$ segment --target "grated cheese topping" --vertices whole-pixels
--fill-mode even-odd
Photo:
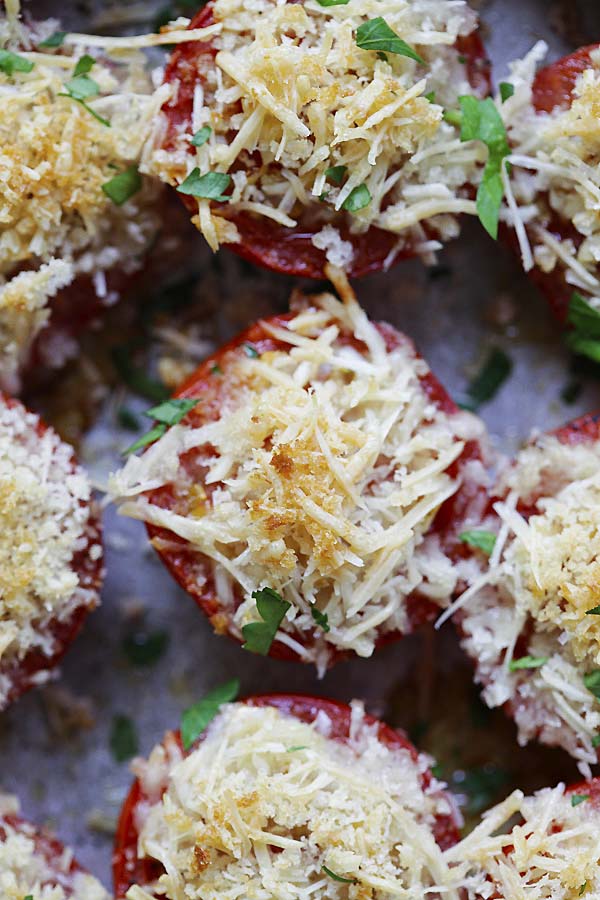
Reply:
[[[221,31],[210,41],[216,52],[215,58],[199,57],[192,123],[180,123],[166,141],[167,121],[156,122],[155,149],[148,169],[170,184],[181,184],[190,171],[231,173],[233,190],[227,206],[200,199],[194,221],[212,248],[240,238],[233,220],[236,212],[250,213],[290,228],[300,222],[323,223],[319,247],[328,251],[333,231],[342,220],[356,234],[375,226],[401,236],[398,248],[423,244],[423,222],[435,237],[448,239],[458,234],[457,215],[477,212],[467,186],[475,182],[486,152],[475,143],[461,144],[458,129],[442,119],[444,107],[457,107],[459,95],[473,92],[456,39],[471,34],[477,26],[476,14],[461,0],[353,0],[342,6],[256,0],[215,0],[212,12]],[[356,32],[362,24],[381,16],[392,30],[423,58],[424,64],[394,53],[380,54],[357,47]],[[366,184],[372,201],[356,212],[343,211],[353,189]],[[194,133],[205,125],[211,128],[210,138],[200,147],[190,145]],[[327,177],[328,169],[345,166],[343,183],[335,185]],[[330,264],[342,262],[336,249],[327,253]],[[347,248],[342,259],[348,267],[350,261]],[[177,109],[177,82],[172,105]]]
[[[583,764],[595,762],[597,753],[591,741],[600,728],[600,704],[583,683],[584,675],[600,667],[600,616],[585,614],[600,604],[600,441],[568,445],[551,436],[542,436],[524,449],[500,480],[498,494],[506,499],[493,506],[505,530],[506,542],[494,555],[487,570],[480,567],[466,603],[457,602],[465,647],[477,661],[477,678],[484,686],[483,696],[491,707],[509,703],[523,743],[533,737],[564,747]],[[549,658],[541,667],[509,672],[510,659],[526,656]],[[515,508],[517,504],[536,506],[533,514],[526,518]]]
[[[127,893],[128,900],[147,900],[158,896],[173,900],[185,897],[189,900],[231,900],[243,896],[294,900],[298,898],[421,897],[426,889],[449,879],[446,866],[432,833],[436,817],[453,813],[448,800],[435,780],[424,790],[420,781],[430,762],[424,755],[415,760],[408,750],[387,747],[377,738],[377,725],[367,725],[361,703],[353,703],[350,739],[348,745],[328,738],[332,722],[323,711],[310,726],[271,707],[257,708],[238,703],[224,706],[197,747],[185,759],[162,747],[155,748],[148,761],[137,760],[133,767],[141,780],[143,793],[157,798],[138,809],[138,856],[158,860],[166,870],[156,884],[133,886]],[[324,871],[324,866],[339,876],[356,881],[356,886],[337,881]],[[456,900],[456,892],[443,895]]]
[[[594,800],[588,799],[574,806],[562,783],[555,788],[541,790],[529,798],[517,789],[506,800],[484,813],[482,821],[465,839],[446,852],[446,860],[451,865],[456,878],[462,880],[468,900],[480,900],[491,897],[524,898],[531,900],[576,900],[580,897],[597,897],[600,891],[600,813]],[[585,785],[580,792],[585,796]]]
[[[88,575],[89,560],[79,565],[77,572],[73,565],[75,555],[83,553],[92,561],[100,559],[102,552],[93,512],[90,484],[85,474],[73,461],[72,449],[48,428],[41,437],[38,432],[39,418],[18,404],[8,405],[0,399],[0,518],[3,526],[0,532],[0,709],[4,705],[10,693],[13,677],[21,660],[34,649],[50,657],[56,648],[51,626],[56,622],[67,623],[77,609],[96,605],[98,599],[96,581]]]
[[[142,55],[122,49],[98,55],[89,75],[99,86],[100,94],[87,100],[89,108],[64,95],[77,63],[89,47],[67,44],[57,51],[36,49],[57,23],[49,22],[28,28],[12,20],[0,19],[0,47],[16,52],[34,66],[30,72],[15,71],[12,75],[0,72],[0,357],[0,385],[9,391],[18,387],[18,371],[27,358],[34,339],[49,319],[56,291],[74,283],[78,275],[94,276],[98,305],[114,302],[103,275],[116,268],[127,273],[138,268],[161,223],[155,207],[159,191],[158,182],[145,177],[142,189],[120,208],[102,190],[102,185],[130,166],[140,163],[152,122],[166,96],[163,89],[155,91]],[[96,119],[88,109],[108,120],[109,127]]]
[[[111,477],[109,491],[123,513],[164,528],[183,539],[198,560],[194,577],[200,593],[209,578],[213,580],[221,613],[214,625],[223,629],[222,616],[238,638],[244,625],[260,620],[252,592],[264,587],[274,588],[291,605],[276,637],[305,658],[325,668],[334,648],[370,656],[380,633],[411,630],[406,597],[416,593],[444,607],[456,585],[455,569],[430,526],[440,506],[461,488],[461,476],[452,468],[468,440],[482,438],[483,425],[469,413],[443,413],[429,397],[421,381],[430,371],[407,338],[388,350],[381,332],[367,319],[347,285],[344,304],[328,294],[315,297],[284,326],[262,322],[265,333],[282,342],[285,348],[264,353],[254,360],[238,349],[222,361],[227,387],[219,394],[220,416],[216,421],[175,425],[140,457],[131,457],[121,471]],[[175,502],[165,509],[148,493],[164,485],[174,485]],[[311,611],[315,607],[328,616],[329,633],[316,627]],[[482,465],[473,462],[468,478],[473,482],[484,477]],[[193,450],[195,466],[181,465],[180,455]],[[315,637],[310,647],[304,646],[307,634]]]
[[[23,900],[27,897],[37,900],[109,900],[109,895],[96,878],[82,871],[71,871],[73,856],[71,849],[64,848],[60,854],[56,853],[56,846],[40,835],[31,824],[13,818],[19,811],[19,804],[15,797],[0,793],[0,894],[4,900]]]
[[[516,229],[524,267],[528,271],[536,266],[545,273],[557,272],[563,274],[567,282],[590,299],[600,301],[600,280],[598,270],[600,249],[600,53],[592,52],[590,66],[577,77],[569,109],[557,108],[550,113],[537,113],[532,102],[532,88],[537,64],[544,58],[548,47],[540,41],[524,59],[511,64],[509,80],[515,87],[514,95],[504,102],[497,101],[499,111],[505,123],[512,152],[508,159],[512,166],[512,175],[504,178],[508,204],[502,218]],[[557,237],[553,227],[557,219],[571,225],[578,239]]]

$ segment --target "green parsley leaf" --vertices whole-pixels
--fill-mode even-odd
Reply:
[[[163,655],[168,647],[169,639],[168,633],[162,629],[152,632],[134,632],[125,636],[122,643],[122,649],[129,662],[135,666],[147,666],[156,663]]]
[[[505,126],[493,100],[489,97],[483,100],[470,95],[459,97],[461,109],[461,141],[480,140],[488,147],[488,157],[477,193],[477,209],[481,223],[492,238],[497,239],[499,214],[503,195],[501,172],[504,159],[510,152]]]
[[[600,745],[600,733],[593,737],[591,742],[593,747],[596,748]]]
[[[586,611],[585,615],[600,615],[600,605],[599,605]]]
[[[169,427],[179,423],[192,408],[197,405],[200,399],[190,399],[175,398],[166,401],[144,412],[144,416],[156,420],[157,424],[124,451],[124,455],[128,455],[152,443],[164,435]]]
[[[480,371],[471,382],[467,389],[467,396],[460,406],[471,411],[475,411],[482,405],[492,399],[503,383],[509,376],[512,370],[512,361],[502,349],[494,347],[491,350]]]
[[[34,900],[33,896],[32,894],[28,894],[22,899],[25,900]]]
[[[122,172],[121,172],[108,181],[101,185],[102,190],[117,206],[121,206],[141,189],[142,185],[142,179],[136,165],[132,165]]]
[[[313,618],[317,625],[321,627],[323,631],[327,633],[330,632],[330,627],[328,621],[328,615],[320,611],[315,605],[311,605],[311,614]]]
[[[251,344],[247,342],[243,344],[243,348],[246,355],[250,358],[259,358],[259,354],[255,347]]]
[[[350,0],[316,0],[322,7],[328,7],[342,5],[347,5]]]
[[[579,890],[579,896],[582,896],[585,892],[587,888],[588,884],[586,880],[581,886]]]
[[[358,880],[354,878],[349,878],[341,876],[331,870],[327,866],[323,865],[321,870],[327,875],[334,880],[338,882],[350,884],[357,884]]]
[[[113,756],[116,762],[124,762],[137,754],[138,750],[138,740],[135,726],[131,719],[124,715],[118,714],[113,717],[109,741],[110,748]]]
[[[226,202],[229,198],[222,193],[227,189],[231,182],[231,176],[227,174],[215,172],[210,172],[200,175],[200,170],[196,166],[177,189],[178,192],[200,198],[212,199],[221,202]]]
[[[309,749],[307,745],[297,745],[287,748],[286,751],[288,753],[300,751],[305,749]]]
[[[360,25],[356,32],[356,43],[359,48],[371,51],[383,51],[411,58],[422,64],[426,64],[422,57],[394,32],[382,17],[376,17]]]
[[[210,370],[211,374],[221,374],[224,372],[223,371],[219,365],[215,363],[215,364],[211,365]]]
[[[84,101],[98,95],[100,91],[99,86],[96,81],[86,75],[80,75],[72,78],[65,84],[68,94],[74,100]],[[65,94],[59,94],[61,97]]]
[[[590,798],[590,794],[571,794],[571,807],[575,807],[582,803],[586,801]]]
[[[222,704],[234,701],[238,696],[240,684],[238,679],[234,678],[215,688],[196,703],[184,711],[181,720],[181,735],[184,749],[188,751],[210,723],[217,715]]]
[[[368,188],[364,183],[354,188],[350,193],[342,205],[343,209],[351,212],[355,212],[367,207],[370,203],[372,198]]]
[[[28,60],[22,56],[4,49],[0,49],[0,70],[9,76],[13,75],[15,71],[27,73],[31,71],[34,67],[34,63]]]
[[[435,103],[436,101],[436,96],[435,91],[431,91],[423,95],[425,99],[429,101],[431,103]]]
[[[469,545],[477,548],[483,551],[488,556],[492,555],[496,540],[496,534],[490,531],[474,529],[459,533],[459,540]]]
[[[212,132],[212,128],[206,124],[196,132],[193,137],[191,142],[192,146],[199,147],[205,144],[209,138]]]
[[[514,85],[509,82],[500,82],[499,87],[501,100],[503,103],[508,99],[514,95]]]
[[[131,358],[131,347],[126,344],[112,348],[112,360],[122,381],[135,393],[151,401],[160,402],[168,398],[169,392],[165,385],[151,378],[142,370],[133,364]]]
[[[242,648],[266,657],[270,649],[278,629],[286,614],[291,604],[285,600],[273,589],[267,587],[252,593],[252,598],[255,599],[258,612],[263,621],[250,623],[242,627],[242,633],[245,640]]]
[[[596,698],[600,700],[600,669],[596,669],[584,675],[583,681],[585,686]]]
[[[578,292],[572,292],[566,322],[573,326],[573,330],[566,337],[567,346],[575,353],[589,358],[596,362],[600,362],[600,311],[595,308]]]
[[[86,75],[89,73],[96,62],[96,59],[85,53],[77,62],[73,73],[75,77]]]
[[[127,456],[132,454],[146,446],[153,443],[165,434],[167,430],[167,426],[165,424],[159,423],[147,432],[122,452],[122,455]]]
[[[126,407],[120,407],[116,412],[117,421],[120,427],[132,431],[137,431],[140,426],[139,420],[133,412]]]
[[[39,47],[44,48],[57,48],[62,46],[64,42],[67,32],[63,31],[56,31],[43,41],[39,43]]]
[[[337,186],[341,185],[345,177],[348,168],[344,165],[332,166],[325,171],[325,176],[330,183]]]
[[[509,671],[513,672],[521,670],[541,668],[548,660],[550,658],[546,656],[542,657],[536,657],[527,655],[518,659],[512,659],[509,664]]]

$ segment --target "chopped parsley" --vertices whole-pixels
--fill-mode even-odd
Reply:
[[[496,541],[496,534],[490,531],[474,529],[459,533],[459,540],[469,545],[477,548],[483,551],[488,557],[492,554]]]
[[[459,406],[474,412],[482,405],[492,399],[503,383],[509,376],[512,370],[512,361],[502,349],[496,347],[492,348],[481,369],[468,386],[465,399]]]
[[[258,358],[260,354],[252,344],[245,342],[243,345],[244,353],[250,358]]]
[[[350,193],[342,205],[342,208],[350,212],[355,212],[367,207],[370,203],[372,198],[368,188],[364,183],[355,187]]]
[[[122,428],[132,431],[137,431],[140,426],[138,418],[131,410],[126,407],[119,407],[116,414],[118,424]]]
[[[109,739],[109,743],[112,754],[116,762],[124,762],[136,755],[138,751],[138,739],[136,729],[132,720],[127,716],[118,714],[113,717]]]
[[[356,32],[356,43],[359,48],[371,51],[383,51],[408,57],[422,64],[426,63],[418,53],[396,34],[382,17],[376,17],[360,25]]]
[[[190,410],[197,405],[200,399],[192,399],[175,398],[166,401],[144,412],[144,416],[156,420],[157,424],[124,451],[124,455],[128,455],[152,443],[165,434],[169,427],[180,423]]]
[[[591,609],[586,611],[585,615],[600,615],[600,605],[596,606]]]
[[[257,654],[265,656],[268,654],[279,627],[291,605],[286,601],[273,589],[266,587],[252,593],[252,598],[256,600],[257,611],[263,621],[250,623],[242,627],[242,633],[245,640],[242,648]]]
[[[222,374],[222,370],[220,366],[219,365],[215,363],[215,364],[211,365],[210,370],[211,374]]]
[[[321,627],[323,631],[327,633],[330,632],[330,627],[328,621],[328,615],[320,611],[315,605],[311,605],[311,614],[313,619],[317,625]]]
[[[342,5],[347,5],[350,0],[317,0],[320,6],[324,7],[328,7]]]
[[[322,865],[322,870],[325,874],[334,880],[341,883],[352,884],[358,884],[358,880],[354,878],[349,878],[341,876],[336,873],[327,867],[328,866]]]
[[[222,704],[234,701],[238,696],[240,684],[238,679],[234,678],[215,688],[207,694],[203,698],[183,712],[180,729],[184,749],[189,750],[208,725],[217,715]]]
[[[567,346],[575,353],[589,358],[596,362],[600,362],[600,311],[593,306],[578,292],[573,292],[570,300],[566,322],[574,328],[568,333],[566,340]]]
[[[62,31],[56,31],[38,45],[42,48],[49,48],[51,49],[61,47],[68,32]]]
[[[0,71],[4,72],[6,75],[11,76],[16,72],[30,73],[34,67],[34,63],[28,60],[24,57],[20,55],[4,49],[0,49]]]
[[[122,643],[122,649],[129,662],[136,666],[149,666],[157,662],[163,655],[168,647],[169,639],[168,633],[164,629],[151,632],[134,632],[125,636]]]
[[[424,99],[428,100],[432,104],[436,102],[436,96],[435,91],[431,91],[423,95]]]
[[[585,686],[596,698],[600,700],[600,669],[595,669],[583,676],[583,681]]]
[[[600,745],[600,733],[595,735],[594,736],[591,742],[593,747],[596,748]]]
[[[303,750],[308,749],[308,745],[297,745],[287,748],[286,751],[287,753],[295,752]]]
[[[210,199],[222,202],[230,200],[224,193],[231,183],[231,176],[224,173],[212,172],[208,172],[203,175],[200,174],[200,170],[196,167],[190,173],[183,182],[176,190],[180,193],[206,199]]]
[[[583,883],[579,889],[579,896],[582,896],[585,892],[587,888],[588,884],[587,881]]]
[[[521,670],[533,669],[540,668],[548,662],[549,658],[548,656],[538,657],[527,655],[520,658],[511,660],[509,664],[509,671],[513,672]]]
[[[509,82],[501,82],[499,85],[500,96],[503,103],[508,99],[514,95],[515,88],[513,84]]]
[[[591,798],[589,794],[571,794],[571,807],[575,807],[586,801]]]
[[[336,186],[340,186],[344,179],[348,168],[344,165],[332,166],[325,171],[325,176],[330,183]]]
[[[66,92],[57,95],[68,97],[83,106],[93,117],[106,126],[110,128],[110,122],[101,116],[88,105],[87,101],[98,96],[100,92],[100,88],[97,82],[93,79],[89,77],[89,73],[95,63],[95,59],[85,53],[78,61],[74,70],[73,77],[65,83]]]
[[[208,140],[212,131],[212,127],[206,125],[201,128],[194,134],[192,139],[191,144],[196,147],[200,147],[204,145]]]
[[[142,185],[142,179],[136,165],[132,165],[124,171],[119,173],[101,186],[102,190],[117,206],[121,206],[141,189]]]
[[[151,378],[141,369],[132,363],[132,347],[128,343],[112,348],[112,359],[116,369],[123,382],[135,393],[151,401],[159,402],[168,399],[169,392],[165,385]]]

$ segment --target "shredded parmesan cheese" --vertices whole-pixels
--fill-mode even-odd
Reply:
[[[56,648],[52,630],[54,624],[68,622],[77,609],[96,606],[98,599],[95,571],[102,552],[92,505],[89,481],[81,469],[74,464],[71,449],[51,430],[38,434],[39,418],[18,404],[8,405],[0,399],[0,568],[0,710],[6,702],[20,661],[33,649],[50,657]],[[76,555],[83,556],[75,570],[73,562]]]
[[[223,708],[200,743],[186,758],[168,758],[163,746],[155,749],[147,762],[138,759],[134,766],[144,794],[159,797],[138,810],[138,855],[159,861],[166,871],[155,884],[133,886],[127,893],[128,900],[147,900],[158,896],[173,900],[234,900],[239,897],[275,897],[279,900],[358,897],[420,897],[435,884],[449,881],[447,868],[432,833],[436,817],[452,814],[451,806],[435,780],[424,790],[421,779],[429,763],[423,755],[415,761],[408,750],[387,747],[377,739],[377,726],[366,725],[361,704],[354,703],[350,739],[347,744],[328,738],[332,722],[322,711],[311,726],[271,708],[232,704]],[[356,887],[334,880],[323,868],[356,883]],[[456,900],[458,893],[451,891],[443,896]]]
[[[600,616],[585,614],[600,604],[600,443],[565,444],[553,436],[542,436],[524,449],[499,483],[499,496],[511,496],[511,502],[498,502],[494,508],[508,534],[501,553],[494,556],[474,590],[470,589],[459,615],[465,647],[477,662],[477,678],[484,686],[483,696],[491,707],[509,703],[523,743],[535,736],[547,743],[561,745],[583,764],[595,762],[597,753],[591,742],[600,727],[600,704],[584,684],[584,675],[600,666]],[[508,667],[511,659],[525,656],[549,659],[543,666],[511,672]],[[534,513],[525,519],[515,508],[515,501],[525,506],[534,506]]]
[[[23,900],[27,897],[37,900],[109,900],[109,894],[94,877],[80,870],[72,870],[73,854],[68,848],[62,848],[62,852],[56,853],[59,845],[38,832],[29,824],[13,817],[19,813],[19,804],[15,797],[0,793],[0,894],[3,900]]]
[[[442,120],[443,107],[457,107],[459,95],[473,92],[456,41],[476,29],[476,14],[461,0],[352,0],[344,6],[321,6],[318,2],[280,3],[273,0],[215,0],[212,14],[221,31],[210,41],[216,52],[214,63],[201,54],[192,116],[165,144],[166,124],[157,122],[154,154],[148,168],[170,184],[180,184],[193,168],[232,174],[233,191],[229,205],[215,207],[202,200],[196,223],[214,250],[221,241],[237,241],[237,229],[224,230],[219,221],[244,209],[292,228],[298,221],[322,224],[321,243],[330,244],[327,228],[342,218],[355,234],[374,226],[399,234],[408,246],[422,243],[420,225],[424,219],[435,236],[444,239],[456,236],[458,212],[477,213],[467,187],[476,181],[484,151],[475,143],[461,144],[456,127]],[[381,18],[424,59],[424,64],[394,53],[382,55],[357,47],[356,29],[376,16]],[[354,188],[366,184],[371,200],[363,209],[346,214],[344,206]],[[209,138],[201,147],[191,147],[192,134],[207,124],[212,130]],[[340,166],[344,176],[332,183],[326,171]],[[178,102],[176,81],[173,108]]]
[[[482,438],[482,426],[471,414],[442,412],[429,397],[421,381],[430,371],[408,340],[397,337],[388,350],[381,332],[366,318],[347,285],[344,304],[328,294],[310,299],[315,303],[294,316],[285,327],[262,322],[265,333],[282,342],[285,347],[250,359],[241,348],[223,360],[226,386],[218,401],[223,406],[216,421],[176,426],[139,458],[131,457],[122,471],[111,477],[109,490],[123,513],[164,528],[181,537],[198,560],[193,578],[200,594],[208,578],[214,582],[221,612],[229,618],[229,628],[239,637],[243,626],[259,619],[252,592],[268,585],[291,604],[277,637],[323,669],[335,648],[370,656],[380,633],[411,630],[407,599],[412,593],[446,606],[457,582],[453,565],[430,527],[439,507],[462,487],[455,465],[467,440]],[[166,509],[148,493],[164,485],[172,485],[176,501]],[[328,616],[329,633],[316,628],[311,612],[314,606]],[[180,455],[194,451],[195,466],[181,465]],[[474,464],[471,479],[483,476]]]

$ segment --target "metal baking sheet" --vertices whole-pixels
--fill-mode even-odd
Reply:
[[[50,823],[75,850],[81,862],[110,886],[112,828],[130,780],[127,763],[116,763],[109,746],[113,717],[124,714],[135,724],[140,752],[147,753],[167,728],[175,725],[183,708],[217,683],[238,673],[244,693],[284,690],[304,691],[344,699],[363,697],[370,710],[417,735],[421,746],[436,752],[445,773],[463,793],[469,814],[517,783],[528,790],[574,775],[573,765],[563,752],[517,747],[512,726],[499,713],[487,718],[474,697],[468,671],[448,625],[438,635],[420,634],[382,649],[372,659],[343,662],[319,681],[310,667],[251,656],[227,639],[215,635],[192,601],[179,590],[150,550],[142,525],[119,518],[109,507],[105,513],[107,575],[102,604],[68,654],[58,681],[31,693],[0,718],[0,780],[3,788],[19,794],[26,814],[39,823]],[[512,375],[494,399],[481,412],[499,449],[510,454],[533,428],[546,429],[600,405],[600,383],[584,373],[574,372],[544,303],[528,283],[514,259],[470,221],[460,237],[440,255],[438,267],[427,272],[419,262],[402,263],[385,275],[370,276],[357,284],[359,297],[371,316],[386,319],[413,337],[435,372],[454,395],[458,397],[492,345],[504,348],[514,362]],[[223,250],[216,262],[186,224],[177,267],[196,278],[193,303],[186,313],[186,324],[198,322],[193,331],[198,355],[232,335],[254,318],[285,307],[293,282],[285,277],[259,272]],[[596,0],[483,0],[477,3],[484,25],[484,35],[498,80],[505,74],[505,62],[526,52],[541,37],[550,45],[550,58],[600,38],[600,9]],[[79,446],[82,456],[99,485],[119,462],[118,452],[132,437],[113,425],[119,404],[140,411],[148,404],[94,384],[94,408],[99,415]],[[87,340],[78,371],[31,401],[70,436],[87,418],[87,397],[57,404],[57,394],[96,365],[94,343],[111,340],[100,332]],[[35,17],[54,16],[76,30],[105,28],[112,15],[106,3],[46,0],[27,7]],[[154,665],[135,667],[123,652],[122,641],[131,630],[168,633],[168,649]],[[131,31],[141,28],[156,8],[147,2],[119,7],[128,13]],[[561,401],[561,390],[574,379],[583,386],[575,404]],[[175,273],[167,265],[164,272],[173,280]]]

